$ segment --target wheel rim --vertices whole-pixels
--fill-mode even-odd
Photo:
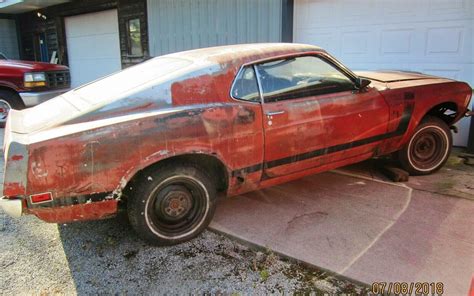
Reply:
[[[447,155],[448,148],[448,141],[447,136],[443,130],[437,127],[435,128],[427,128],[418,132],[412,139],[409,150],[410,161],[414,167],[419,170],[426,171],[432,170],[439,166],[444,160]]]
[[[2,99],[0,99],[0,123],[5,123],[7,119],[8,114],[11,109],[11,108],[10,104],[6,101]]]
[[[185,176],[179,176],[167,179],[158,185],[151,194],[146,206],[146,220],[153,232],[161,237],[168,238],[179,238],[190,234],[196,230],[204,221],[208,211],[209,203],[209,198],[207,190],[202,183],[195,179]]]

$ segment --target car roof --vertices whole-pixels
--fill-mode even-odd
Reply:
[[[246,63],[257,60],[268,58],[275,56],[294,53],[305,52],[311,52],[316,51],[325,52],[325,50],[317,46],[305,44],[289,43],[253,43],[249,44],[244,44],[230,45],[211,47],[191,50],[175,53],[168,55],[174,57],[188,59],[197,62],[203,62],[225,64],[232,64],[237,61],[240,63]]]

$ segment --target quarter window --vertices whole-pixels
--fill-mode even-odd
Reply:
[[[257,69],[262,89],[265,102],[272,102],[331,93],[345,91],[354,89],[354,85],[351,80],[332,65],[317,57],[311,56],[300,57],[274,61],[257,65]]]
[[[260,101],[258,86],[254,70],[252,66],[247,66],[241,70],[236,78],[232,88],[231,94],[233,98],[247,101],[258,102]]]

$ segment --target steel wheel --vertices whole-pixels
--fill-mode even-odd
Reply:
[[[411,137],[408,143],[399,153],[399,157],[402,167],[414,175],[420,175],[429,174],[441,168],[448,159],[452,144],[452,136],[447,124],[438,118],[434,117],[427,117],[417,128]]]
[[[19,95],[16,93],[12,91],[6,90],[0,90],[0,127],[4,127],[7,120],[8,115],[11,109],[13,109],[20,110],[25,108],[25,107]]]
[[[5,100],[1,98],[0,99],[0,124],[5,124],[7,119],[8,114],[11,109],[11,105]]]
[[[146,220],[156,235],[165,238],[180,238],[199,226],[203,221],[208,210],[208,194],[206,189],[202,183],[195,179],[188,176],[177,176],[169,178],[156,187],[146,205]]]
[[[426,128],[418,133],[413,139],[410,144],[410,160],[413,166],[418,168],[422,170],[431,169],[439,165],[443,160],[445,156],[447,149],[447,138],[445,134],[441,129],[435,128]]]
[[[216,187],[209,175],[198,167],[191,165],[170,165],[157,168],[143,173],[143,178],[135,186],[136,190],[132,192],[127,204],[128,214],[131,225],[139,236],[152,243],[162,245],[171,245],[186,241],[193,238],[201,233],[211,221],[215,209]]]

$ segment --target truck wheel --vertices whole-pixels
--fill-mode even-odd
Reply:
[[[9,111],[13,108],[14,109],[24,109],[25,107],[19,96],[15,93],[11,91],[5,90],[0,90],[0,127],[4,127],[6,122]]]
[[[402,150],[399,151],[398,158],[403,168],[411,174],[414,175],[425,175],[430,174],[440,169],[446,162],[450,154],[452,143],[452,135],[447,123],[436,117],[426,117],[416,129],[409,141]]]
[[[191,165],[184,165],[180,166],[166,166],[152,172],[143,174],[143,178],[136,187],[127,205],[130,223],[140,237],[151,243],[159,245],[172,245],[192,239],[202,232],[210,222],[215,212],[216,189],[209,176],[199,168]]]

